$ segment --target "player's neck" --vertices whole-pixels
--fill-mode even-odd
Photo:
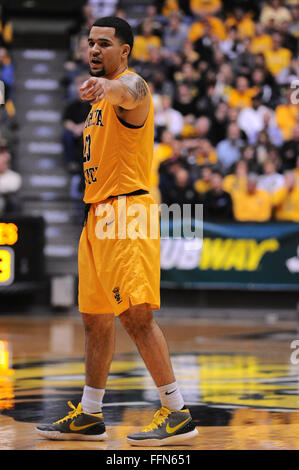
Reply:
[[[104,79],[105,78],[111,80],[115,79],[117,77],[121,74],[128,69],[128,64],[121,64],[113,73],[105,75]]]

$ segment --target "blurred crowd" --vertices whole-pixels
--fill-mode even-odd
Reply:
[[[151,179],[152,193],[157,202],[185,204],[204,203],[204,219],[248,221],[286,220],[299,222],[299,0],[242,1],[238,0],[158,0],[147,7],[143,21],[132,24],[135,34],[135,41],[129,68],[141,75],[149,84],[153,97],[155,112],[155,138],[154,159]],[[64,80],[66,99],[63,139],[68,166],[74,177],[73,197],[80,197],[83,187],[81,175],[82,128],[90,106],[78,99],[77,88],[89,75],[87,34],[97,16],[116,15],[128,20],[124,4],[116,0],[87,0],[83,8],[83,19],[80,32],[73,37],[69,60],[65,64]]]
[[[14,82],[15,78],[14,67],[11,55],[11,49],[13,38],[13,30],[12,23],[4,18],[2,14],[2,9],[0,5],[0,215],[12,212],[16,212],[20,210],[20,204],[19,191],[21,187],[22,181],[20,174],[15,171],[15,158],[17,140],[16,131],[18,128],[14,103]]]

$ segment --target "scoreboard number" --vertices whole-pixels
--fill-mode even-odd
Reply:
[[[0,247],[0,286],[9,285],[13,283],[14,279],[14,251],[12,248],[8,247]]]

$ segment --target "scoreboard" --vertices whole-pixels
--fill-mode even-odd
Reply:
[[[37,288],[45,279],[44,242],[44,219],[41,217],[28,217],[24,216],[16,217],[11,216],[0,218],[0,295],[3,291],[7,292],[11,289],[19,291]]]

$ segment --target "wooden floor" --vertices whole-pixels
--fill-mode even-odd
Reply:
[[[268,324],[264,321],[184,319],[184,312],[179,320],[158,317],[159,322],[167,337],[174,367],[186,404],[190,409],[200,434],[188,449],[270,449],[299,449],[299,364],[299,357],[291,346],[291,342],[299,338],[296,324],[291,322]],[[40,438],[34,430],[37,423],[52,422],[66,415],[68,410],[67,400],[76,404],[80,401],[84,380],[84,335],[80,315],[54,316],[42,311],[36,316],[0,316],[0,450],[60,450],[79,449],[98,450],[135,449],[126,444],[126,435],[143,427],[151,422],[154,413],[159,406],[158,395],[151,378],[145,369],[135,347],[117,320],[117,345],[105,396],[103,411],[109,439],[105,442],[52,441]],[[174,449],[187,449],[182,446]]]

